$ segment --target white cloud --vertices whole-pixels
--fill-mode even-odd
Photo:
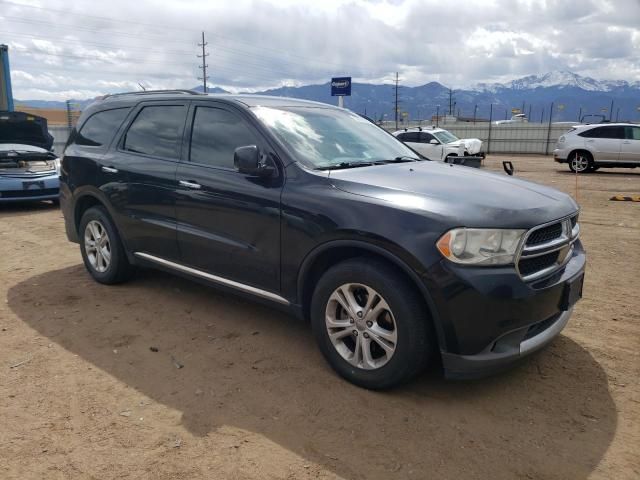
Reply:
[[[333,75],[350,74],[361,81],[390,81],[397,70],[404,84],[416,85],[435,80],[456,87],[566,69],[600,78],[640,80],[640,0],[584,0],[576,3],[563,0],[459,0],[447,3],[441,0],[307,0],[237,0],[233,2],[187,1],[159,3],[151,0],[98,2],[61,0],[29,1],[38,8],[24,6],[25,0],[0,0],[0,29],[11,48],[11,62],[14,68],[14,93],[17,98],[65,98],[73,92],[105,92],[136,88],[139,81],[152,88],[189,88],[197,85],[200,30],[207,32],[210,83],[234,90],[325,82]]]

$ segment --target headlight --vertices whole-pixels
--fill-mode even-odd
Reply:
[[[456,263],[470,265],[505,265],[514,263],[515,257],[520,241],[526,230],[487,229],[457,228],[446,232],[438,241],[436,245],[441,254],[446,258]]]
[[[59,158],[55,158],[54,160],[54,164],[57,175],[60,176],[61,174],[61,161]]]

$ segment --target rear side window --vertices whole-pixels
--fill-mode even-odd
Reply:
[[[231,112],[217,108],[207,107],[196,107],[191,138],[190,157],[191,162],[225,168],[234,168],[234,150],[239,147],[257,144],[256,137],[242,118]]]
[[[111,140],[129,112],[131,108],[121,108],[98,112],[93,115],[84,123],[76,137],[75,143],[79,145],[92,146],[101,146],[108,145]]]
[[[587,138],[619,139],[624,138],[624,128],[617,126],[606,126],[602,127],[597,127],[583,132],[578,135]]]
[[[419,141],[419,133],[417,132],[409,132],[407,133],[402,134],[398,137],[401,141],[405,142],[418,143]]]
[[[142,108],[130,126],[125,136],[123,147],[126,151],[173,159],[178,159],[180,152],[180,148],[186,115],[186,107],[180,106],[155,105]]]
[[[640,140],[640,127],[625,127],[626,135],[626,139],[631,140]]]

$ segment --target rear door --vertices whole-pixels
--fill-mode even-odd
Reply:
[[[121,138],[115,154],[118,158],[117,170],[125,169],[127,178],[126,217],[125,235],[128,248],[135,252],[142,252],[166,259],[177,259],[178,255],[176,232],[176,170],[182,154],[182,142],[187,114],[187,103],[179,101],[161,102],[144,102],[138,105],[124,134]]]
[[[397,138],[411,148],[423,155],[425,155],[424,151],[423,146],[420,142],[419,136],[419,132],[405,132],[398,135]]]
[[[625,126],[625,138],[622,142],[620,157],[621,162],[629,162],[640,163],[640,126]]]
[[[624,137],[624,127],[616,126],[601,126],[586,131],[581,134],[585,139],[585,147],[592,152],[595,162],[615,162],[619,161],[621,148]]]
[[[249,119],[246,113],[225,104],[208,101],[194,102],[189,113],[190,130],[187,134],[189,138],[186,160],[178,168],[177,226],[181,263],[204,272],[272,292],[278,292],[280,288],[280,199],[284,178],[282,170],[274,178],[258,178],[239,173],[234,167],[234,150],[240,146],[256,145],[264,155],[273,155],[268,144]]]

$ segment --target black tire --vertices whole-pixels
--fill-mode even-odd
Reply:
[[[568,160],[568,165],[570,170],[575,173],[588,173],[592,171],[593,167],[593,158],[590,153],[583,151],[577,151],[570,154]]]
[[[130,278],[133,272],[133,268],[129,262],[117,230],[105,208],[101,206],[95,206],[86,210],[82,216],[80,223],[79,234],[80,245],[83,261],[87,270],[97,282],[105,284],[115,284],[123,282]],[[90,224],[95,227],[99,224],[106,233],[110,255],[110,259],[106,266],[103,270],[95,266],[87,250],[86,236],[91,234],[90,230],[86,230]],[[97,255],[93,255],[94,259]]]
[[[316,286],[311,305],[311,319],[314,335],[321,351],[331,366],[344,378],[356,385],[369,389],[386,389],[408,381],[425,369],[434,350],[435,343],[428,314],[423,300],[415,287],[404,276],[384,262],[365,257],[347,260],[330,268],[321,278]],[[331,341],[326,323],[326,314],[330,309],[331,296],[338,288],[348,284],[360,284],[372,288],[387,303],[394,319],[397,338],[395,350],[386,362],[377,368],[370,369],[360,368],[346,360]],[[375,350],[383,351],[364,330],[360,332],[362,342],[369,342],[369,354],[375,356]],[[356,330],[355,326],[366,328],[362,323],[362,316],[355,324],[344,329],[331,330]],[[353,341],[358,337],[344,336],[344,342]],[[350,322],[348,318],[340,321]]]

